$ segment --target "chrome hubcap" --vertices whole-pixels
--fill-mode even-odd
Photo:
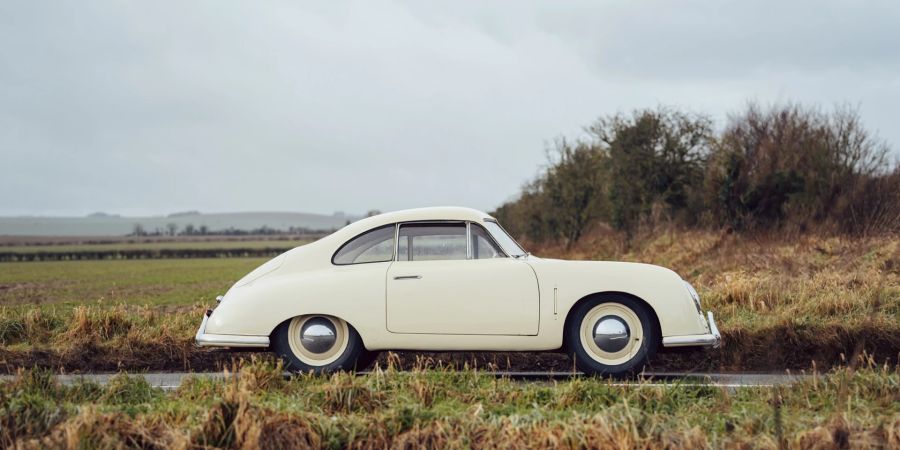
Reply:
[[[614,353],[622,350],[628,344],[630,336],[630,331],[627,325],[623,320],[616,316],[605,316],[598,320],[593,328],[593,339],[596,345],[605,352]]]
[[[300,331],[301,343],[306,350],[312,353],[319,354],[324,353],[331,349],[335,344],[337,339],[337,333],[334,325],[330,320],[320,317],[316,317],[306,321]]]

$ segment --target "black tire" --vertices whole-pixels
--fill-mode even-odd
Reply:
[[[376,351],[372,351],[366,350],[358,357],[355,369],[357,371],[363,371],[368,370],[372,367],[379,356],[380,352]]]
[[[641,371],[657,350],[660,338],[657,326],[652,312],[641,302],[623,294],[602,294],[589,299],[576,306],[569,315],[564,329],[564,340],[567,353],[572,356],[578,369],[589,375],[620,377],[629,376]],[[615,337],[598,340],[587,336],[596,336],[597,326],[601,321],[612,327],[609,336]],[[625,334],[614,334],[624,330]],[[604,348],[615,351],[605,352]]]
[[[271,350],[282,360],[286,370],[296,373],[305,373],[324,374],[341,371],[361,370],[374,360],[372,353],[366,350],[361,338],[354,328],[342,320],[334,317],[321,315],[295,317],[280,324],[273,332],[271,338]],[[305,356],[302,351],[296,351],[291,342],[292,331],[297,334],[297,328],[308,320],[330,321],[340,331],[341,340],[333,345],[338,347],[332,356],[324,359],[319,363],[313,359],[317,356],[308,352]],[[294,346],[299,346],[299,333],[294,342]],[[346,347],[342,342],[346,338]]]

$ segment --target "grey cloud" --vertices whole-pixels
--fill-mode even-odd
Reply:
[[[230,211],[241,210],[360,211],[455,203],[489,210],[513,194],[543,165],[545,144],[559,134],[578,135],[582,126],[602,114],[663,103],[711,113],[720,120],[747,100],[860,103],[864,120],[890,141],[900,141],[893,119],[899,98],[897,8],[891,3],[802,2],[785,8],[781,3],[665,2],[578,2],[561,5],[538,2],[309,2],[58,2],[12,1],[0,7],[0,214],[81,214],[97,210],[130,214],[164,213],[179,210]]]

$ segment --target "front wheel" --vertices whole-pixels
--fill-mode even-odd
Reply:
[[[320,315],[308,315],[296,317],[281,324],[272,334],[272,349],[278,357],[282,359],[287,370],[298,373],[328,373],[336,371],[363,369],[373,360],[374,354],[366,350],[358,333],[346,321],[332,316]]]
[[[566,324],[565,339],[568,353],[573,356],[577,367],[588,375],[626,376],[642,370],[647,361],[655,352],[658,345],[659,337],[655,323],[648,308],[634,299],[623,295],[609,294],[596,297],[582,303],[575,308]]]

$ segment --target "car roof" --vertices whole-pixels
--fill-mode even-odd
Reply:
[[[348,233],[358,233],[381,226],[401,222],[440,220],[452,220],[482,222],[486,219],[493,219],[489,214],[475,209],[463,207],[445,207],[432,207],[409,209],[384,213],[362,219],[348,225],[341,230],[341,234]]]

